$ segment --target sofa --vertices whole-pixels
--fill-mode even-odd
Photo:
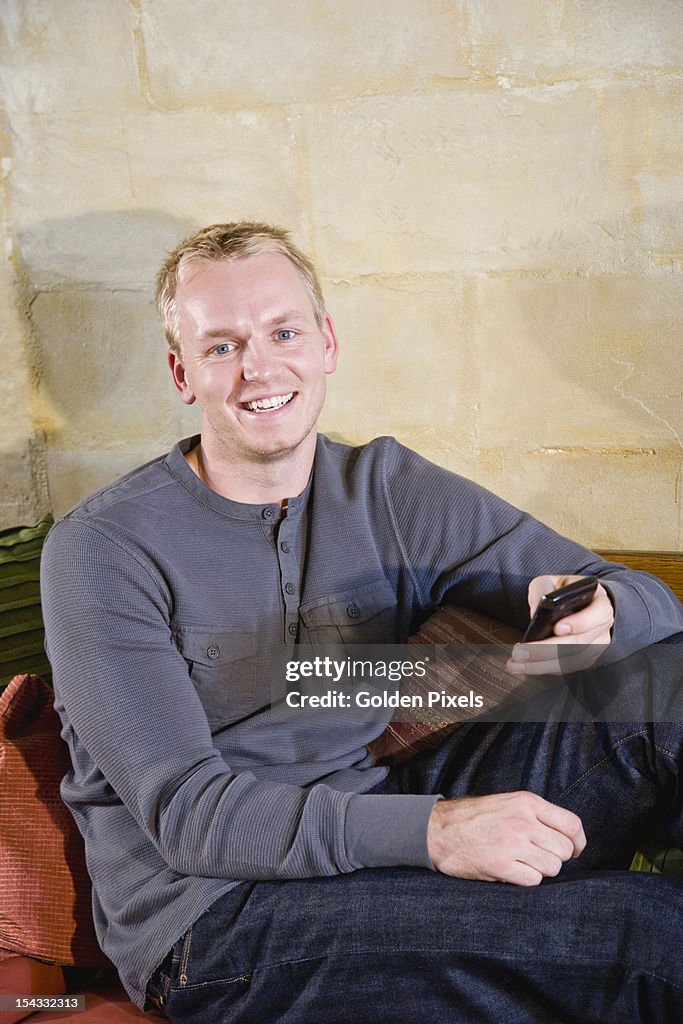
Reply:
[[[11,1024],[33,1016],[43,1024],[53,1021],[110,1024],[158,1016],[142,1013],[130,1002],[95,940],[90,911],[91,894],[81,838],[59,796],[59,783],[69,763],[67,748],[61,739],[59,722],[52,706],[49,665],[44,654],[39,589],[40,550],[52,521],[48,515],[38,525],[0,532],[0,1001],[0,1024]],[[476,688],[501,704],[510,698],[510,677],[504,672],[505,652],[520,636],[514,628],[463,608],[447,606],[437,611],[410,641],[435,649],[444,644],[462,644],[478,649],[479,655],[458,662],[459,685]],[[458,725],[440,720],[438,712],[426,711],[423,718],[409,723],[392,723],[373,745],[373,751],[380,760],[397,763],[410,757],[418,750],[441,741],[445,731]],[[683,599],[683,553],[603,552],[608,559],[655,573]],[[683,874],[683,854],[666,846],[655,835],[634,858],[633,869]],[[51,1009],[30,999],[65,998],[83,996],[85,1009]],[[453,668],[446,666],[438,684],[450,685]],[[9,1006],[9,997],[26,997],[22,1004]]]

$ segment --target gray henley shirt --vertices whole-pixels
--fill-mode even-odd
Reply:
[[[351,727],[341,715],[322,722],[299,715],[284,723],[271,706],[272,657],[291,651],[295,642],[313,645],[403,642],[449,592],[457,601],[521,626],[528,618],[526,595],[529,579],[541,573],[592,573],[604,580],[616,608],[614,641],[649,644],[683,628],[679,603],[658,580],[603,561],[470,481],[439,468],[386,436],[355,449],[319,436],[312,478],[303,494],[291,498],[283,515],[278,505],[243,505],[216,494],[197,477],[183,456],[199,439],[185,439],[171,451],[87,498],[54,526],[45,544],[42,580],[47,647],[54,674],[55,700],[74,767],[63,779],[62,794],[84,836],[98,938],[135,1003],[143,1005],[147,980],[171,946],[216,899],[240,881],[332,875],[370,866],[431,866],[425,835],[435,796],[369,793],[385,776],[365,746],[383,730],[391,711]]]

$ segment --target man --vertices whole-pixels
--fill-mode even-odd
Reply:
[[[79,503],[50,533],[43,558],[44,607],[57,704],[74,763],[62,790],[85,839],[98,935],[135,1003],[162,1007],[172,1021],[336,1021],[501,1020],[675,1020],[683,1009],[678,942],[683,904],[681,883],[644,876],[580,872],[582,868],[626,867],[640,833],[656,820],[683,841],[678,773],[683,729],[678,725],[469,724],[400,771],[378,767],[366,747],[387,722],[289,716],[270,699],[273,661],[296,645],[402,642],[447,595],[521,626],[544,592],[579,575],[596,574],[601,582],[591,605],[558,623],[552,639],[515,647],[509,672],[528,675],[558,671],[558,657],[580,669],[610,643],[653,644],[683,628],[680,605],[661,582],[604,562],[475,485],[429,463],[386,437],[354,450],[315,433],[327,377],[336,367],[338,341],[311,264],[280,228],[244,223],[209,227],[178,246],[159,273],[158,294],[173,381],[183,402],[201,407],[201,434]]]

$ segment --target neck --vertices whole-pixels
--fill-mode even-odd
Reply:
[[[251,461],[243,463],[215,452],[205,438],[185,455],[186,461],[203,482],[217,493],[231,500],[248,504],[278,504],[285,508],[288,499],[301,493],[307,485],[313,465],[317,435],[314,430],[294,452],[285,453],[280,457],[261,462]]]

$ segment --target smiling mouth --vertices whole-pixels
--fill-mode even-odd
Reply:
[[[245,409],[252,412],[266,412],[280,409],[289,403],[295,397],[295,391],[287,394],[274,396],[243,403],[242,404]]]

